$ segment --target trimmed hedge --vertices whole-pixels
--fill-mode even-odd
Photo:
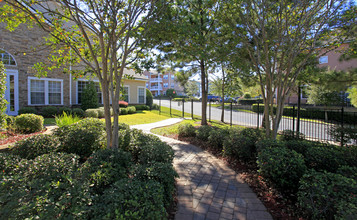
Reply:
[[[43,126],[44,118],[41,116],[33,114],[21,114],[23,115],[16,116],[14,121],[14,125],[16,130],[21,133],[31,133],[38,132],[44,129]]]
[[[25,114],[37,114],[38,112],[35,108],[31,107],[24,107],[20,109],[19,108],[18,115]]]
[[[259,103],[263,103],[263,100],[261,99],[239,99],[238,102],[240,105],[253,105]]]
[[[58,113],[58,109],[56,107],[52,106],[48,106],[43,108],[42,107],[41,114],[42,116],[46,118],[51,118],[55,117]]]
[[[217,149],[221,150],[223,147],[223,143],[225,139],[229,134],[229,129],[225,129],[226,128],[222,129],[212,129],[209,134],[208,141],[209,146],[214,148]]]
[[[178,126],[178,136],[181,137],[193,137],[197,134],[196,133],[195,129],[193,125],[188,123],[183,123]]]
[[[196,135],[197,139],[201,140],[202,141],[208,141],[208,140],[210,133],[213,129],[212,127],[207,125],[205,125],[198,127],[198,129],[196,131]]]
[[[92,118],[98,118],[99,114],[98,115],[98,110],[96,109],[88,109],[86,110],[85,111],[85,117]]]

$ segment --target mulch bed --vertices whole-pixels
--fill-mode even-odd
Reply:
[[[258,169],[255,163],[250,164],[242,162],[234,158],[228,158],[222,156],[222,151],[220,150],[209,148],[205,142],[200,141],[195,138],[180,138],[176,135],[171,135],[168,137],[177,139],[192,144],[201,148],[209,152],[214,155],[218,158],[226,162],[227,165],[237,173],[239,173],[242,178],[251,188],[257,195],[258,197],[264,204],[275,220],[276,219],[304,219],[299,216],[298,209],[295,205],[294,199],[293,197],[285,196],[281,195],[278,191],[273,188],[269,182],[265,181],[263,177],[259,175],[257,171]]]
[[[4,139],[0,139],[0,145],[10,144],[18,141],[35,135],[40,134],[46,131],[48,129],[45,129],[39,132],[28,134],[23,134],[17,133],[10,131],[8,131],[0,132],[0,137],[6,136],[5,137]]]

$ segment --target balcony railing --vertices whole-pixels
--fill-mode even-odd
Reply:
[[[151,85],[150,90],[162,90],[162,86],[152,86]]]
[[[162,82],[162,78],[152,78],[151,77],[150,82],[154,83],[152,82]]]

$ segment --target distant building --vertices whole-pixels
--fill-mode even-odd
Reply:
[[[176,77],[173,72],[159,73],[155,71],[145,71],[143,74],[148,77],[148,80],[146,84],[146,88],[147,88],[152,92],[153,96],[164,95],[166,95],[166,91],[169,89],[173,89],[175,90],[177,95],[185,95],[184,90],[184,88],[177,82]]]

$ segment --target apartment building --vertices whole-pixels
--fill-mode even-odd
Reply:
[[[185,95],[184,90],[184,88],[177,82],[176,77],[173,72],[169,72],[159,73],[156,71],[146,71],[143,73],[146,77],[147,75],[148,80],[146,84],[146,88],[147,88],[152,92],[153,96],[164,95],[166,95],[166,91],[169,89],[173,89],[175,90],[177,95]]]

